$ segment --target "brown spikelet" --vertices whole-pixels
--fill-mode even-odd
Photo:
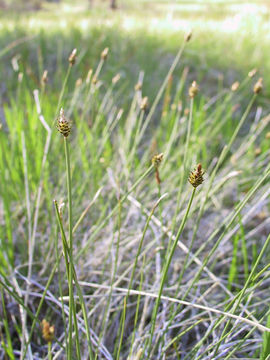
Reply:
[[[102,51],[101,55],[101,59],[105,61],[107,59],[109,51],[109,48],[107,47]]]
[[[76,60],[77,49],[75,48],[74,48],[69,57],[68,60],[71,66],[73,66],[75,64]]]
[[[48,82],[48,71],[46,70],[44,70],[41,81],[43,86],[44,85]]]
[[[156,167],[155,170],[155,176],[157,184],[160,185],[161,183],[161,179],[160,179],[158,167]]]
[[[195,188],[202,184],[203,180],[204,181],[203,177],[204,173],[204,171],[202,171],[202,165],[199,163],[195,169],[191,172],[190,173],[188,180],[193,187]]]
[[[140,109],[144,111],[147,109],[148,105],[148,97],[143,97],[143,98],[140,105]]]
[[[60,133],[66,138],[69,136],[71,129],[71,124],[66,118],[64,114],[64,111],[61,107],[60,114],[60,115],[57,122],[57,128]]]
[[[157,184],[159,185],[161,184],[161,180],[159,174],[159,170],[158,168],[163,159],[163,153],[159,153],[161,154],[154,155],[152,159],[152,164],[154,165],[155,169],[155,176]]]
[[[42,322],[41,326],[42,328],[42,335],[45,341],[48,342],[48,343],[53,341],[55,332],[55,327],[49,323],[49,322],[45,320],[47,319],[43,319]]]
[[[192,36],[192,32],[191,31],[189,32],[185,35],[185,42],[189,42]]]
[[[259,78],[257,82],[255,84],[253,90],[255,94],[259,94],[262,90],[263,86],[263,79],[261,78]]]
[[[161,154],[154,155],[152,159],[152,164],[156,167],[158,167],[162,161],[164,156],[164,154],[163,153],[159,153]]]
[[[194,98],[198,93],[199,89],[198,85],[196,81],[193,81],[189,89],[189,96],[190,98]]]

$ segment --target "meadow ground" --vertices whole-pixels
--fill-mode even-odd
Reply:
[[[268,60],[270,7],[267,1],[248,2],[198,1],[178,3],[131,1],[121,2],[118,11],[109,11],[107,3],[97,3],[89,10],[86,2],[65,2],[61,5],[48,4],[39,12],[23,12],[5,11],[1,12],[0,53],[1,94],[0,109],[0,288],[1,292],[0,355],[2,359],[247,359],[270,359],[269,234],[269,159],[270,123],[269,106],[270,64]],[[192,38],[186,38],[192,28]]]

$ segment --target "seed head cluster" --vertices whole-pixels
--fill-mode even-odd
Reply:
[[[68,59],[71,66],[73,66],[75,64],[76,60],[77,49],[75,47],[71,53]]]
[[[60,115],[57,122],[57,128],[60,133],[66,138],[69,136],[71,129],[71,124],[66,118],[64,114],[64,111],[61,107],[60,114]]]
[[[107,59],[109,51],[109,48],[107,47],[102,51],[101,55],[101,59],[105,61]]]
[[[147,109],[148,105],[148,97],[143,97],[143,98],[140,105],[140,109],[144,111]]]
[[[195,169],[191,172],[190,173],[188,180],[193,187],[195,188],[202,184],[202,183],[204,180],[203,176],[204,174],[204,170],[203,172],[202,167],[200,163],[199,163]]]
[[[198,94],[199,90],[199,89],[198,85],[196,81],[193,81],[189,89],[189,97],[192,98],[193,98]]]
[[[257,82],[255,84],[253,90],[255,94],[258,94],[262,91],[263,87],[263,79],[261,78],[259,78]]]
[[[45,320],[47,319],[43,319],[42,322],[41,326],[42,328],[42,335],[45,341],[48,342],[48,343],[53,341],[55,331],[55,327],[49,323],[49,322]]]
[[[153,156],[152,160],[152,164],[157,168],[159,166],[163,159],[164,155],[165,154],[161,153],[159,154],[158,154],[154,156]]]

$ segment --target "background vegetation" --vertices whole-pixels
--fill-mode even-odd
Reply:
[[[117,1],[117,10],[111,11],[109,1],[30,1],[24,2],[3,0],[1,4],[0,43],[0,127],[0,288],[1,292],[0,355],[2,359],[96,359],[228,359],[239,358],[270,359],[269,280],[269,87],[270,83],[268,54],[270,6],[267,1]],[[194,192],[188,180],[189,173],[199,162],[205,170],[205,182]],[[61,107],[68,125],[72,122],[71,132],[67,140],[56,131]],[[195,79],[199,85],[199,93],[193,100],[189,95],[189,88]],[[151,164],[152,157],[160,153],[165,154],[158,169]],[[254,95],[253,87],[263,76],[264,91]],[[68,61],[74,47],[77,51],[75,65]],[[191,41],[184,41],[191,28]],[[43,319],[55,326],[54,330]],[[102,51],[108,47],[108,56]]]

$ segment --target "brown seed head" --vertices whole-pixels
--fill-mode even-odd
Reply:
[[[108,56],[109,50],[109,48],[107,47],[102,51],[101,55],[101,59],[104,60],[106,60]]]
[[[69,57],[68,60],[71,66],[73,66],[75,64],[76,60],[77,49],[75,48],[74,48]]]
[[[163,159],[164,155],[165,154],[161,153],[159,154],[158,154],[154,156],[153,156],[152,160],[152,164],[157,168],[159,166]]]
[[[257,72],[257,69],[256,68],[252,69],[250,72],[249,70],[248,77],[253,78]]]
[[[185,42],[189,42],[192,36],[192,32],[190,30],[185,36]]]
[[[190,173],[188,180],[193,187],[195,188],[202,184],[203,180],[204,181],[203,177],[204,173],[204,171],[202,171],[202,167],[200,163],[199,163],[195,169],[191,172]]]
[[[41,81],[44,86],[48,81],[48,71],[46,70],[44,70]]]
[[[263,86],[263,78],[259,78],[257,82],[256,82],[254,86],[253,91],[255,94],[259,94],[262,90]]]
[[[71,124],[66,118],[64,114],[64,111],[61,107],[60,114],[60,115],[57,122],[57,128],[58,130],[63,136],[67,138],[69,136],[71,129]]]
[[[148,97],[143,97],[143,98],[140,105],[140,109],[144,111],[147,109],[148,105]]]
[[[265,136],[267,138],[265,139],[270,139],[270,132],[267,132]]]
[[[231,87],[231,89],[233,92],[237,91],[240,85],[241,84],[237,81],[233,83]]]
[[[42,328],[42,335],[45,341],[49,343],[50,342],[52,342],[54,338],[55,328],[52,324],[52,327],[49,322],[48,322],[44,319],[43,318],[41,326]]]
[[[256,148],[254,152],[255,156],[259,156],[260,155],[262,151],[261,148],[257,147],[259,148]]]
[[[192,84],[189,89],[189,94],[190,98],[194,98],[197,94],[199,90],[199,88],[196,81],[193,81]]]

